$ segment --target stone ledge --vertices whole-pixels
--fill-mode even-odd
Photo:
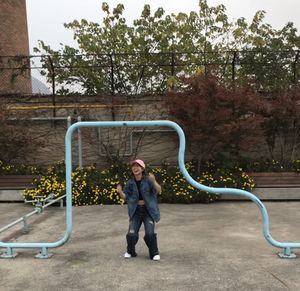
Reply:
[[[0,190],[0,202],[13,202],[24,201],[23,194],[24,190],[20,189],[17,189],[13,190]]]

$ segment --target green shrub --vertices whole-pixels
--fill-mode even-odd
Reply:
[[[122,165],[114,165],[101,171],[93,167],[87,167],[82,170],[76,170],[72,172],[72,201],[74,206],[100,204],[123,204],[124,202],[118,195],[116,191],[117,184],[125,184],[132,175],[129,167]],[[218,199],[219,195],[204,192],[196,189],[187,182],[177,167],[171,166],[165,164],[160,168],[146,168],[148,172],[153,172],[157,180],[162,186],[163,192],[158,196],[159,202],[170,203],[210,203]],[[195,163],[191,162],[186,164],[187,169],[194,179],[207,186],[218,187],[231,187],[245,189],[252,189],[254,185],[253,181],[241,168],[227,169],[216,168],[213,163],[208,163],[201,174],[196,176]],[[54,167],[50,168],[46,174],[36,182],[36,187],[33,189],[26,189],[24,193],[24,198],[31,200],[38,196],[42,196],[46,198],[50,193],[54,193],[55,198],[65,194],[65,171],[63,163],[59,163]]]
[[[258,160],[253,160],[247,159],[239,161],[239,164],[248,172],[300,172],[300,160],[294,160],[290,162],[283,164],[276,160],[272,159],[264,159],[262,158]]]
[[[110,169],[99,172],[95,167],[87,167],[81,170],[77,169],[72,172],[72,202],[74,206],[101,204],[120,204],[124,203],[117,194],[116,189],[116,185],[121,182],[117,176],[112,177]],[[40,179],[36,181],[36,187],[33,189],[26,189],[24,192],[24,198],[30,200],[34,200],[36,196],[41,196],[45,198],[50,194],[53,193],[55,198],[63,195],[66,193],[65,182],[65,173],[62,169],[62,165],[61,162],[58,166],[50,168],[47,174]]]
[[[41,167],[27,165],[19,164],[14,165],[10,164],[8,164],[0,160],[0,175],[34,175],[42,173],[46,171]]]
[[[277,160],[273,159],[269,159],[262,157],[258,159],[254,159],[241,157],[238,159],[233,159],[221,154],[215,156],[214,161],[206,161],[201,164],[202,171],[207,168],[209,164],[213,164],[215,168],[229,169],[230,171],[234,171],[235,168],[242,168],[246,172],[250,173],[251,172],[300,172],[300,159],[284,163],[282,163]]]
[[[153,169],[153,173],[157,176],[157,179],[162,181],[163,190],[159,198],[160,202],[173,203],[210,203],[219,199],[220,195],[201,191],[195,188],[187,182],[181,173],[178,167],[169,167],[165,165],[161,168]],[[193,179],[206,186],[215,187],[226,187],[237,188],[247,190],[251,190],[255,186],[254,182],[241,168],[235,167],[232,169],[226,169],[216,168],[215,164],[211,162],[207,162],[205,168],[201,171],[200,175],[197,175],[196,170],[196,162],[190,162],[185,165]]]

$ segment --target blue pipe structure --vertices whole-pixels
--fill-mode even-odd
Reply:
[[[67,131],[65,138],[65,144],[66,150],[65,154],[66,172],[66,231],[64,237],[59,241],[47,243],[8,243],[0,242],[0,247],[7,248],[7,252],[1,256],[4,257],[13,257],[14,255],[12,251],[13,248],[41,248],[41,252],[36,256],[40,258],[47,258],[48,254],[47,249],[61,246],[67,242],[71,235],[72,229],[72,136],[75,130],[84,127],[158,127],[169,127],[173,129],[177,132],[179,139],[178,161],[180,170],[187,181],[189,183],[194,187],[205,192],[217,194],[226,194],[246,197],[255,203],[258,207],[261,213],[262,218],[263,234],[265,238],[272,246],[283,249],[283,252],[278,255],[283,258],[293,258],[297,256],[290,250],[297,248],[300,248],[300,243],[284,242],[279,242],[272,238],[269,228],[269,217],[265,206],[257,197],[248,191],[232,188],[226,188],[208,187],[194,180],[187,171],[184,160],[185,148],[185,136],[183,130],[177,123],[166,120],[158,120],[156,121],[94,121],[78,122],[70,126]]]

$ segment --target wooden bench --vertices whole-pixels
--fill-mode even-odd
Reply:
[[[35,179],[37,179],[41,178],[41,175],[0,175],[0,189],[5,190],[17,190],[29,188],[33,188],[34,187],[33,183]]]
[[[300,173],[286,172],[262,172],[258,173],[248,173],[249,176],[253,179],[255,184],[256,184],[255,188],[300,188]]]

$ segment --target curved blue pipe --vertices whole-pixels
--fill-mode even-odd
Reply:
[[[164,126],[173,128],[177,133],[179,137],[179,144],[178,161],[180,170],[187,181],[189,183],[194,187],[205,192],[217,194],[226,194],[247,197],[257,205],[261,213],[262,219],[264,237],[270,244],[276,247],[285,249],[300,248],[300,243],[280,242],[272,238],[269,229],[269,217],[266,209],[263,203],[254,195],[248,191],[232,188],[219,188],[206,186],[194,180],[187,171],[184,161],[185,147],[185,136],[181,127],[175,122],[164,120],[159,120],[155,121],[100,121],[80,122],[76,123],[69,127],[65,137],[66,153],[65,151],[66,173],[66,220],[67,228],[64,237],[58,241],[50,243],[6,243],[0,242],[0,247],[17,248],[44,248],[42,247],[51,248],[58,247],[67,242],[71,235],[72,229],[72,183],[71,179],[72,175],[72,135],[75,130],[82,127],[147,127]]]

